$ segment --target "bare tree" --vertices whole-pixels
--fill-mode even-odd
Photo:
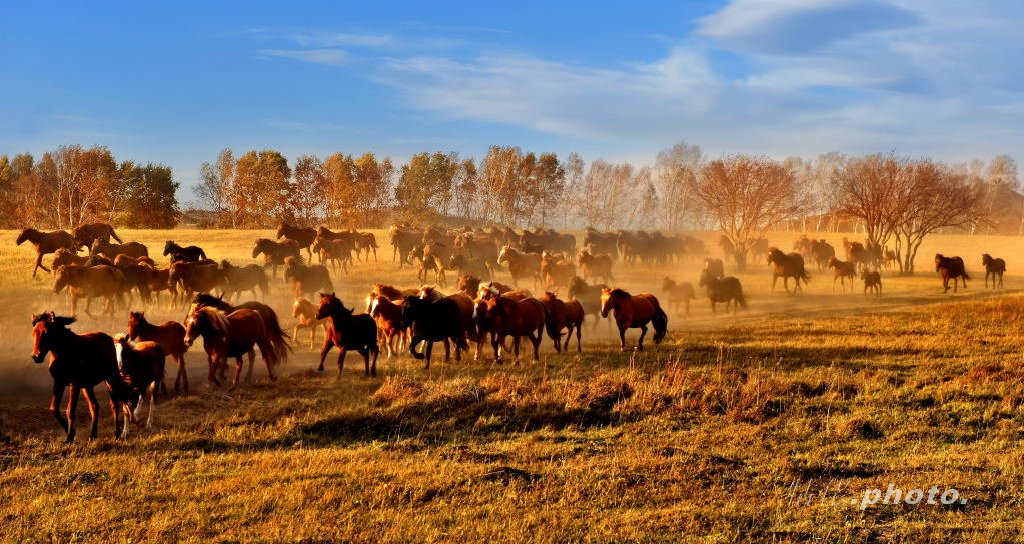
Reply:
[[[693,186],[694,178],[699,175],[703,160],[703,155],[700,147],[683,143],[679,143],[670,148],[661,150],[657,156],[654,168],[654,178],[659,195],[662,223],[668,230],[677,230],[685,224],[690,215],[692,198],[687,189]]]

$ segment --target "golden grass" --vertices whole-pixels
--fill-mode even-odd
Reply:
[[[804,297],[769,296],[765,269],[756,267],[741,276],[752,306],[737,317],[711,318],[705,299],[695,301],[690,320],[670,316],[670,337],[658,350],[621,354],[604,324],[585,329],[583,354],[555,354],[545,339],[541,362],[515,366],[484,363],[436,364],[428,371],[408,357],[380,362],[381,378],[365,380],[354,356],[339,380],[332,364],[323,376],[313,372],[316,356],[301,341],[281,380],[270,384],[257,364],[257,380],[232,392],[206,388],[200,347],[187,354],[194,394],[158,404],[153,430],[134,428],[126,441],[112,441],[109,413],[102,413],[100,440],[65,446],[49,413],[46,370],[30,363],[29,314],[45,309],[67,310],[63,298],[49,295],[50,277],[29,280],[31,251],[0,244],[0,336],[0,373],[0,537],[6,541],[451,541],[950,542],[1016,542],[1024,476],[1022,441],[1024,305],[1016,275],[1007,276],[1005,294],[981,292],[980,252],[1006,256],[1013,275],[1021,244],[1017,238],[935,236],[923,247],[918,278],[886,278],[883,300],[831,293],[830,278],[816,274]],[[202,244],[212,256],[246,262],[256,231],[128,231],[125,235],[159,249],[166,238]],[[903,488],[956,486],[969,503],[956,507],[875,505],[862,512],[848,501],[891,482]],[[396,272],[382,233],[380,260],[334,280],[339,294],[349,306],[362,299],[371,282],[415,285],[413,271]],[[944,295],[927,262],[935,251],[964,255],[975,278],[966,293]],[[657,290],[664,275],[695,282],[698,264],[616,270],[621,285],[632,291]],[[791,504],[788,495],[793,481],[843,488],[843,500]],[[126,319],[84,318],[75,330],[122,330]],[[290,300],[279,278],[271,302],[284,317]],[[787,250],[797,235],[781,232],[771,240]],[[180,318],[181,310],[150,308],[157,318]]]

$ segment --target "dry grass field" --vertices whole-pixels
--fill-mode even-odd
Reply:
[[[48,410],[49,378],[45,366],[31,363],[30,315],[45,310],[70,312],[63,295],[53,296],[49,274],[31,280],[32,249],[14,246],[15,232],[0,233],[0,540],[16,542],[291,542],[296,541],[461,542],[1019,542],[1024,496],[1024,358],[1023,238],[933,235],[921,249],[916,278],[884,277],[883,299],[832,291],[831,275],[814,270],[804,296],[770,295],[768,269],[756,264],[740,276],[751,305],[737,316],[711,316],[706,297],[697,298],[688,319],[670,314],[668,339],[658,349],[622,354],[606,323],[584,329],[584,353],[556,354],[546,338],[539,363],[494,365],[489,362],[434,363],[428,371],[409,357],[378,361],[379,378],[364,379],[358,355],[352,353],[340,379],[331,354],[322,375],[303,332],[279,381],[270,383],[258,361],[254,381],[230,392],[205,385],[205,357],[198,343],[186,354],[193,392],[158,404],[153,429],[134,428],[127,440],[114,441],[109,411],[101,412],[100,439],[89,442],[81,429],[89,417],[80,404],[78,442],[68,447]],[[173,231],[124,231],[121,237],[144,242],[157,254],[166,239],[200,245],[214,258],[249,264],[252,240],[270,231]],[[333,276],[337,292],[347,305],[359,305],[375,280],[413,287],[415,271],[397,270],[384,234],[378,231],[379,262],[359,263],[349,276]],[[696,284],[701,264],[694,262],[665,268],[618,267],[616,283],[629,291],[659,294],[665,275]],[[967,504],[858,504],[868,489],[956,488]],[[964,257],[973,279],[964,292],[944,294],[930,263],[936,251]],[[984,291],[980,253],[1006,257],[1009,270],[1003,292]],[[73,330],[124,331],[128,312],[119,309],[117,319],[83,317]],[[278,278],[270,302],[290,327],[290,290]],[[184,309],[147,308],[151,319],[183,319]],[[788,252],[798,233],[774,233],[770,241]],[[842,234],[825,236],[840,248]],[[721,254],[707,234],[711,255]]]

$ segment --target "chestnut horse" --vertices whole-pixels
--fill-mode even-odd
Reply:
[[[293,226],[283,222],[278,225],[276,233],[276,239],[286,238],[285,241],[292,240],[296,242],[299,249],[306,249],[310,259],[312,259],[312,252],[310,247],[317,236],[317,230],[312,228]]]
[[[102,255],[112,259],[116,258],[118,255],[123,254],[133,258],[148,256],[148,248],[142,243],[132,241],[121,244],[117,244],[97,238],[91,247],[90,255]]]
[[[1006,264],[1004,259],[1000,258],[993,258],[988,253],[982,255],[982,263],[986,270],[985,286],[987,290],[989,277],[991,276],[993,289],[999,288],[1003,288],[1003,275],[1006,269]],[[998,277],[998,286],[997,284]]]
[[[112,238],[119,243],[123,243],[123,240],[116,234],[112,225],[105,223],[90,223],[83,224],[73,229],[72,234],[77,245],[76,249],[81,247],[90,248],[97,239],[107,242]]]
[[[654,295],[646,293],[642,293],[634,296],[619,288],[610,289],[605,287],[601,292],[601,318],[607,318],[610,312],[614,312],[614,318],[619,330],[621,351],[626,352],[625,337],[626,330],[630,328],[640,328],[642,332],[638,341],[637,351],[643,351],[643,342],[648,330],[648,323],[652,324],[655,330],[654,339],[655,345],[659,344],[666,335],[668,318]]]
[[[241,309],[226,315],[222,311],[212,307],[195,307],[186,320],[185,333],[185,340],[188,346],[192,345],[197,338],[202,337],[209,364],[208,380],[218,386],[221,384],[214,371],[229,358],[236,358],[236,370],[231,389],[236,387],[240,379],[243,365],[242,355],[251,354],[247,380],[251,379],[254,357],[251,353],[255,346],[259,348],[267,368],[270,381],[277,379],[272,366],[277,363],[278,353],[259,313],[253,310]]]
[[[582,326],[586,315],[582,304],[577,300],[562,301],[554,293],[545,292],[539,301],[547,308],[547,318],[545,323],[549,337],[554,341],[556,352],[567,351],[574,332],[577,340],[577,351],[581,353],[581,336]],[[560,346],[561,333],[562,329],[567,329],[564,347]]]
[[[105,333],[95,332],[77,335],[66,327],[76,321],[74,317],[57,316],[52,312],[32,316],[34,343],[31,358],[36,363],[41,365],[47,353],[51,354],[49,369],[53,382],[50,410],[66,433],[66,442],[71,443],[76,436],[75,418],[80,391],[84,391],[89,407],[91,422],[90,440],[97,438],[98,420],[98,402],[93,388],[102,382],[107,384],[110,397],[110,406],[114,421],[114,437],[120,437],[122,408],[130,393],[119,372],[113,338]],[[59,407],[66,387],[70,387],[66,417],[60,412]]]
[[[944,293],[948,292],[950,279],[953,279],[954,292],[957,292],[958,283],[956,278],[960,278],[963,282],[965,290],[967,288],[966,281],[969,277],[965,270],[964,260],[958,256],[950,257],[946,257],[940,254],[936,254],[935,259],[935,265],[936,269],[943,281]]]
[[[377,341],[377,325],[373,318],[366,314],[353,315],[354,309],[345,308],[341,301],[334,293],[326,294],[320,293],[320,302],[316,316],[317,319],[330,319],[331,323],[320,356],[318,371],[323,371],[324,360],[331,347],[337,346],[340,351],[337,362],[339,378],[341,375],[347,350],[354,349],[364,358],[365,376],[376,376],[376,364],[379,353],[379,347]]]
[[[90,312],[91,300],[95,297],[102,297],[106,299],[105,309],[107,313],[113,314],[115,301],[121,302],[122,289],[128,284],[123,272],[114,267],[105,265],[95,266],[64,265],[59,267],[56,272],[57,277],[54,286],[54,294],[60,293],[67,286],[72,302],[72,311],[77,313],[77,300],[84,297],[86,301],[85,314],[92,316]]]
[[[291,349],[288,342],[289,336],[282,328],[276,312],[269,305],[256,301],[250,301],[234,306],[226,302],[221,298],[201,292],[193,298],[191,312],[199,307],[208,306],[218,309],[225,313],[230,313],[240,309],[249,309],[257,312],[262,319],[274,348],[277,362],[286,362]]]
[[[513,284],[517,289],[519,280],[525,278],[533,278],[535,288],[540,279],[541,255],[536,253],[523,253],[507,245],[501,248],[497,258],[497,264],[508,263],[508,269],[513,281]]]
[[[37,254],[32,276],[35,277],[38,269],[42,268],[46,273],[51,271],[41,263],[44,255],[53,253],[62,248],[75,252],[79,249],[72,235],[62,230],[48,232],[44,232],[29,228],[22,230],[16,240],[16,244],[20,245],[26,241],[32,242]]]
[[[128,326],[128,338],[134,341],[149,341],[158,343],[165,354],[173,359],[177,366],[177,374],[174,389],[176,395],[183,386],[184,393],[188,394],[188,381],[185,366],[184,355],[188,348],[185,342],[185,327],[175,321],[167,321],[158,325],[150,323],[146,318],[144,312],[134,312],[129,313]],[[166,395],[166,389],[164,385],[164,392]]]
[[[297,339],[300,328],[310,328],[310,350],[314,349],[315,345],[315,338],[317,326],[322,328],[326,336],[328,332],[328,327],[325,320],[317,319],[316,315],[318,310],[318,307],[304,297],[296,297],[293,306],[292,316],[297,319],[294,329],[292,337]]]
[[[367,312],[377,323],[380,339],[382,339],[387,349],[387,357],[392,359],[397,353],[395,343],[397,338],[398,345],[397,350],[404,349],[407,339],[408,328],[402,319],[402,310],[400,305],[396,304],[386,297],[378,293],[370,293],[367,298]]]
[[[539,360],[539,350],[546,322],[547,310],[541,302],[533,298],[526,298],[517,301],[503,296],[494,296],[483,302],[483,308],[478,304],[473,312],[479,314],[482,308],[484,314],[482,318],[487,324],[491,335],[491,343],[494,354],[494,361],[499,364],[503,361],[501,354],[506,336],[513,336],[513,349],[515,364],[520,364],[520,354],[521,337],[526,336],[533,345],[534,361]],[[480,315],[475,316],[479,321]]]
[[[131,343],[127,334],[120,334],[115,339],[115,348],[120,374],[132,392],[126,402],[127,406],[123,436],[128,437],[129,422],[136,422],[141,418],[142,404],[144,400],[149,399],[149,412],[145,426],[150,429],[152,422],[153,410],[158,389],[162,386],[165,367],[165,354],[158,343],[147,341]]]
[[[808,283],[810,278],[805,269],[803,257],[798,253],[783,254],[779,249],[773,247],[768,249],[767,254],[767,263],[772,266],[772,292],[774,292],[778,277],[783,277],[784,281],[784,287],[788,295],[798,292],[802,292],[800,282]],[[790,293],[788,286],[788,278],[794,277],[796,284],[793,293]]]

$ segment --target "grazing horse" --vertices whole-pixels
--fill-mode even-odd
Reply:
[[[870,271],[866,269],[861,271],[861,275],[860,276],[864,284],[864,295],[867,296],[868,290],[872,290],[878,298],[882,296],[882,281],[880,272],[876,270]]]
[[[94,241],[90,251],[91,255],[102,255],[112,259],[116,258],[118,255],[123,254],[133,258],[148,256],[148,248],[143,244],[132,241],[121,244],[115,244],[108,241],[106,242],[100,239]]]
[[[108,243],[112,237],[119,243],[123,243],[122,239],[116,234],[112,225],[105,223],[88,223],[77,227],[71,232],[76,243],[76,250],[81,247],[90,248],[96,240],[101,240]]]
[[[581,303],[577,300],[562,301],[554,293],[545,292],[539,300],[548,309],[545,323],[549,337],[553,340],[557,352],[567,351],[574,332],[577,340],[577,351],[581,353],[581,332],[586,313]],[[561,333],[562,329],[567,329],[567,333],[564,346],[560,346]]]
[[[91,316],[90,310],[92,297],[101,297],[106,299],[105,309],[106,313],[113,314],[115,301],[120,302],[123,289],[127,282],[124,273],[115,267],[105,265],[93,266],[65,265],[58,268],[56,272],[57,277],[54,286],[54,293],[58,294],[67,286],[72,302],[72,312],[77,314],[77,302],[79,298],[86,298],[85,313]]]
[[[774,292],[778,277],[783,277],[784,281],[784,287],[788,295],[798,292],[802,292],[800,282],[808,283],[810,278],[804,266],[804,258],[797,253],[784,254],[776,248],[772,247],[767,250],[767,261],[772,267],[772,292]],[[796,284],[793,293],[790,293],[788,286],[788,278],[794,277]]]
[[[851,294],[853,288],[853,284],[856,277],[857,267],[856,263],[852,262],[842,261],[832,256],[826,264],[833,269],[834,278],[833,283],[833,291],[834,293],[836,280],[839,280],[842,288],[845,293],[845,288],[846,280],[849,280]]]
[[[726,315],[728,313],[731,303],[734,315],[738,312],[738,306],[742,306],[745,310],[747,307],[747,302],[742,290],[740,281],[734,277],[717,278],[705,270],[700,279],[699,285],[705,288],[708,297],[711,303],[711,307],[713,315],[717,314],[716,303],[726,303]]]
[[[668,308],[671,309],[674,305],[677,315],[684,315],[680,311],[680,305],[685,306],[685,315],[689,316],[690,310],[690,302],[696,298],[693,286],[688,282],[678,283],[666,276],[663,280],[662,290],[666,293],[668,302]]]
[[[402,304],[402,321],[410,328],[411,334],[409,349],[415,359],[426,359],[426,368],[429,368],[433,342],[443,341],[445,348],[445,362],[450,361],[450,343],[454,343],[456,347],[455,360],[460,361],[460,352],[468,350],[461,309],[458,302],[447,297],[434,301],[422,299],[415,296],[406,296]],[[426,343],[424,353],[418,353],[415,348],[422,342]]]
[[[331,347],[336,346],[340,349],[337,364],[340,378],[347,350],[352,349],[360,353],[364,360],[364,376],[376,376],[376,363],[379,353],[379,347],[377,341],[377,325],[373,318],[366,314],[353,315],[354,309],[345,308],[341,301],[334,293],[326,294],[321,293],[319,306],[316,315],[316,319],[330,319],[331,323],[320,356],[318,371],[324,371],[324,360]]]
[[[722,259],[706,257],[704,263],[704,270],[716,278],[721,278],[725,276],[724,267],[724,263]]]
[[[157,392],[163,384],[165,368],[165,352],[156,341],[130,342],[128,334],[121,334],[114,338],[118,365],[121,376],[132,392],[126,400],[127,406],[123,436],[127,438],[129,422],[137,422],[141,417],[143,400],[149,399],[149,412],[145,426],[150,429]]]
[[[47,353],[51,353],[49,369],[53,382],[50,410],[66,433],[66,442],[71,443],[76,436],[75,417],[80,392],[84,391],[89,407],[91,418],[90,440],[97,438],[98,422],[98,403],[94,390],[95,385],[106,383],[110,396],[110,406],[114,421],[114,437],[120,437],[121,429],[120,417],[123,405],[129,395],[129,389],[122,379],[118,368],[113,338],[101,331],[78,335],[66,327],[76,321],[74,317],[57,316],[52,313],[32,316],[34,343],[31,358],[36,363],[41,365]],[[66,387],[70,387],[66,417],[60,413],[59,407]]]
[[[293,289],[296,297],[308,293],[312,294],[320,290],[333,291],[334,287],[327,269],[324,265],[306,265],[294,257],[286,257],[285,262],[285,268],[284,272],[285,280],[293,282]]]
[[[376,293],[371,293],[367,298],[367,313],[376,321],[379,336],[387,348],[387,357],[390,359],[396,355],[398,351],[404,349],[407,339],[408,328],[402,319],[402,308],[383,295]],[[396,349],[395,343],[397,338],[398,345]]]
[[[985,286],[987,290],[989,277],[991,276],[993,289],[997,288],[997,277],[998,279],[998,288],[1003,288],[1003,275],[1006,269],[1005,259],[999,258],[993,258],[988,253],[982,255],[982,263],[986,270]]]
[[[315,349],[315,336],[317,327],[322,328],[326,336],[328,332],[328,327],[325,320],[316,318],[318,307],[307,299],[301,296],[296,298],[293,304],[292,316],[297,319],[292,336],[293,338],[297,339],[300,328],[310,328],[310,349]]]
[[[299,249],[306,249],[310,259],[312,259],[312,251],[310,247],[313,242],[316,238],[318,233],[316,229],[305,227],[292,226],[287,223],[283,222],[278,225],[276,233],[276,239],[281,239],[283,236],[286,240],[295,240]]]
[[[173,241],[167,240],[164,247],[163,256],[170,256],[170,262],[180,261],[195,262],[207,258],[205,251],[200,247],[195,245],[184,247],[177,244]]]
[[[621,351],[626,352],[625,335],[628,328],[640,328],[642,332],[638,341],[637,351],[643,351],[643,342],[648,330],[648,323],[652,324],[655,330],[654,339],[655,344],[659,344],[666,335],[668,318],[654,295],[646,293],[642,293],[634,296],[619,288],[606,288],[601,290],[601,318],[607,318],[609,313],[613,312],[615,321],[619,330]]]
[[[277,267],[284,265],[284,262],[287,257],[294,257],[301,262],[300,245],[296,240],[289,239],[279,242],[264,238],[259,238],[254,243],[252,254],[254,259],[262,253],[264,256],[264,268],[272,267],[272,278],[276,280],[276,275]]]
[[[134,341],[140,341],[155,342],[159,344],[165,355],[170,356],[177,365],[177,374],[174,387],[175,395],[181,387],[186,395],[188,392],[188,380],[185,366],[184,355],[188,348],[185,339],[185,327],[175,321],[167,321],[158,325],[150,323],[146,318],[144,312],[134,312],[129,313],[128,328],[128,338]]]
[[[540,279],[541,255],[536,253],[523,253],[507,245],[501,248],[496,261],[498,265],[507,263],[514,287],[518,288],[518,283],[520,279],[527,278],[533,278],[535,288],[538,284]]]
[[[277,379],[272,366],[277,363],[277,351],[260,315],[255,310],[241,309],[227,314],[213,307],[195,307],[186,319],[185,328],[185,340],[188,346],[192,345],[197,338],[202,337],[209,364],[208,380],[219,387],[220,381],[216,375],[216,369],[225,364],[228,358],[236,358],[236,370],[231,389],[236,387],[240,379],[243,365],[242,356],[249,354],[249,370],[247,376],[247,381],[251,379],[254,362],[253,348],[258,346],[266,366],[270,381]]]
[[[235,296],[239,296],[248,291],[255,297],[258,286],[261,298],[265,299],[269,294],[269,285],[264,268],[256,264],[251,264],[239,267],[232,265],[228,260],[222,260],[220,266],[223,276],[223,291],[226,299],[232,301]]]
[[[544,331],[547,312],[546,307],[539,301],[533,298],[526,298],[517,301],[501,296],[496,296],[483,301],[483,308],[477,305],[473,312],[477,314],[483,309],[484,316],[474,316],[486,322],[491,335],[491,343],[494,354],[494,362],[500,364],[502,360],[501,352],[504,345],[506,336],[512,336],[514,359],[516,366],[520,361],[519,355],[522,336],[526,336],[533,343],[534,361],[539,360],[539,349]],[[555,337],[555,343],[559,342],[559,338]]]
[[[960,278],[963,282],[965,290],[967,288],[966,281],[969,277],[965,270],[964,260],[958,256],[950,257],[946,257],[940,254],[936,254],[935,259],[936,270],[939,274],[943,281],[944,293],[948,292],[950,279],[953,279],[953,284],[954,292],[957,292],[958,283],[956,278]]]
[[[249,309],[257,312],[262,319],[265,327],[273,345],[277,362],[286,362],[291,349],[288,341],[290,337],[282,328],[276,312],[269,305],[256,301],[250,301],[234,306],[220,298],[209,294],[199,293],[193,298],[190,313],[197,308],[210,306],[226,313],[230,313],[240,309]]]
[[[35,277],[38,269],[42,268],[46,273],[51,271],[41,263],[44,255],[56,252],[59,249],[63,248],[77,253],[78,247],[72,235],[63,230],[59,230],[50,232],[43,232],[30,228],[22,230],[16,240],[16,244],[20,246],[23,242],[28,241],[32,243],[36,251],[36,259],[33,271],[33,277]]]
[[[578,256],[577,261],[580,265],[583,279],[601,277],[606,282],[613,281],[612,268],[614,261],[614,257],[607,253],[593,255],[588,249],[582,249]]]

